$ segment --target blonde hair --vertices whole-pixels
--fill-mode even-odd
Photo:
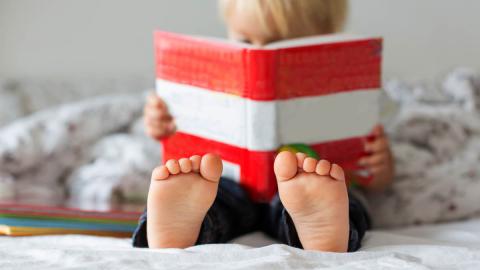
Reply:
[[[265,35],[270,36],[276,36],[282,39],[286,39],[312,35],[334,33],[342,30],[345,23],[348,11],[348,0],[219,0],[220,9],[224,18],[228,23],[228,18],[231,13],[242,9],[255,15],[261,24],[262,29]]]

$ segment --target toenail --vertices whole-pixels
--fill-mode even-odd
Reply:
[[[320,175],[328,175],[330,173],[331,167],[331,163],[329,161],[325,160],[322,160],[318,162],[316,170],[316,173]]]
[[[190,160],[185,158],[182,158],[180,161],[179,159],[180,169],[182,172],[183,173],[187,173],[191,172],[192,168],[192,164]]]
[[[344,172],[342,168],[338,165],[337,164],[333,164],[331,170],[331,176],[338,180],[344,180],[345,178]]]
[[[169,172],[167,168],[164,166],[159,167],[155,168],[152,174],[152,178],[155,180],[164,180],[169,177]]]
[[[309,157],[305,159],[303,166],[304,171],[310,173],[314,172],[316,168],[317,162],[318,161],[312,158]]]
[[[169,160],[168,162],[167,160],[166,166],[170,172],[170,173],[175,174],[181,173],[180,172],[180,168],[179,164],[177,160]]]
[[[298,162],[298,166],[299,168],[303,168],[303,165],[305,160],[307,156],[306,154],[302,153],[298,152],[300,153],[296,153],[297,160]]]

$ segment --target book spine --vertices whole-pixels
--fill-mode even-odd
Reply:
[[[245,126],[249,130],[245,133],[251,138],[246,138],[248,142],[252,142],[257,138],[263,138],[269,140],[274,147],[279,148],[278,119],[277,110],[276,75],[277,51],[271,50],[251,50],[246,49],[244,54],[246,86],[247,97],[252,101],[247,103],[247,114]],[[244,184],[247,189],[255,198],[255,193],[265,195],[254,199],[261,201],[271,198],[276,193],[276,185],[273,168],[274,155],[271,150],[260,157],[251,153],[253,152],[246,152],[245,162],[242,168],[244,179]],[[261,111],[257,108],[264,108]]]
[[[271,50],[258,50],[246,49],[244,53],[246,87],[247,97],[254,100],[263,101],[271,101],[276,99],[275,79],[276,75],[276,59],[277,51]]]

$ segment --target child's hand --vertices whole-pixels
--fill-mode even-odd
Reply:
[[[167,106],[164,101],[155,94],[151,94],[147,99],[146,104],[144,108],[144,121],[146,132],[148,135],[158,141],[159,141],[175,133],[176,127],[173,118],[168,111]]]
[[[388,139],[385,135],[383,127],[379,125],[374,128],[372,133],[375,140],[366,142],[365,149],[369,155],[359,160],[359,165],[364,167],[372,174],[373,180],[365,189],[374,192],[378,192],[382,191],[390,185],[393,179],[394,173],[394,164],[393,159],[389,145]]]

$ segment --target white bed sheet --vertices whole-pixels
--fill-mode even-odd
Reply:
[[[480,269],[480,219],[467,221],[440,225],[433,225],[386,231],[372,231],[367,234],[361,251],[347,254],[339,254],[319,252],[309,252],[274,243],[259,232],[235,240],[233,244],[206,245],[193,247],[186,250],[171,249],[163,250],[133,249],[130,245],[130,239],[121,239],[81,236],[55,236],[20,238],[0,237],[0,270],[15,269],[188,269],[463,269]]]

